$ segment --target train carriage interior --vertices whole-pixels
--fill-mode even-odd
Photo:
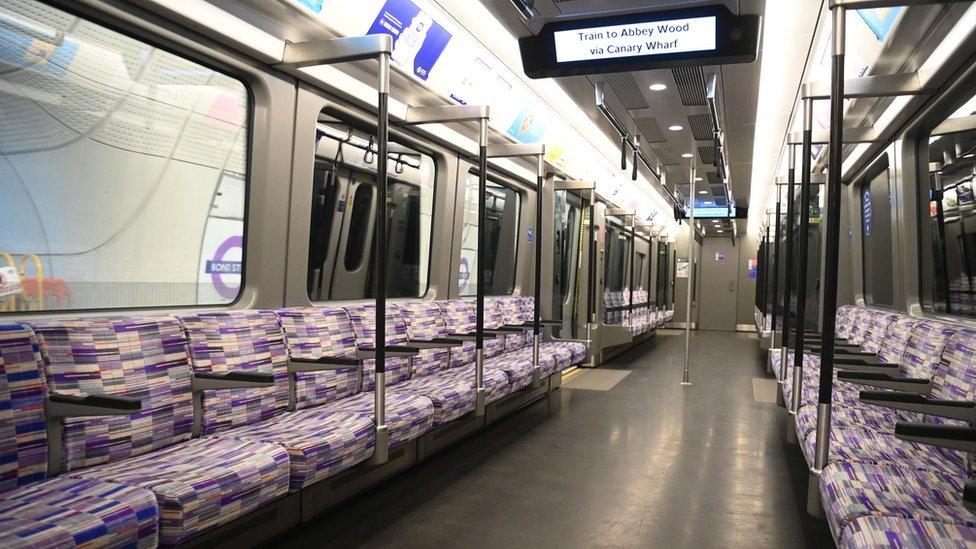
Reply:
[[[949,0],[0,0],[0,548],[311,547],[737,547],[976,548],[976,248],[976,104],[976,1]]]

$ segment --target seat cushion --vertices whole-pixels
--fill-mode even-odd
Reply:
[[[850,428],[836,429],[831,429],[828,463],[843,461],[863,463],[890,464],[908,463],[917,469],[940,472],[953,472],[961,470],[962,457],[959,452],[939,449],[934,447],[900,440],[892,434],[875,432],[868,429]],[[804,437],[802,447],[807,463],[812,465],[815,453],[816,432],[812,431]]]
[[[186,542],[204,531],[232,521],[287,493],[289,485],[290,461],[286,449],[276,444],[207,437],[188,441],[154,452],[125,460],[70,472],[71,477],[103,480],[148,489],[155,494],[160,511],[159,540],[161,544],[176,544]]]
[[[976,546],[976,528],[968,526],[894,517],[862,517],[851,524],[839,547],[844,548],[877,549],[922,547],[955,548],[961,549]]]
[[[546,348],[543,343],[540,343],[539,361],[540,375],[543,378],[556,372],[561,358],[566,361],[572,360],[568,350],[559,350],[552,348]],[[527,361],[531,364],[533,357],[533,347],[529,347],[509,352],[505,355],[517,360]]]
[[[286,449],[290,458],[290,490],[295,491],[347,469],[369,458],[372,454],[375,443],[374,424],[370,416],[345,412],[324,412],[315,407],[277,416],[269,420],[229,431],[223,436],[244,440],[257,441],[277,444]]]
[[[892,410],[861,404],[849,406],[836,406],[831,409],[831,429],[837,429],[854,428],[867,429],[883,433],[893,433],[894,425],[898,420],[905,420]],[[803,437],[816,430],[817,414],[817,405],[803,405],[799,410],[796,416],[797,430],[798,435]]]
[[[497,369],[485,369],[483,372],[483,383],[485,390],[485,395],[486,403],[490,403],[509,395],[512,391],[508,376],[504,371]],[[470,381],[473,385],[475,381],[475,364],[466,364],[466,365],[449,369],[442,372],[438,375],[445,376],[451,376],[460,381]]]
[[[495,369],[504,371],[509,378],[509,382],[512,387],[513,392],[522,389],[531,385],[534,373],[534,367],[532,363],[531,354],[517,353],[504,353],[503,355],[484,360],[484,370]]]
[[[417,438],[432,429],[433,425],[434,406],[429,398],[419,395],[413,395],[405,393],[397,393],[387,390],[386,395],[386,422],[391,447]],[[348,412],[366,416],[372,420],[374,416],[374,401],[375,397],[373,392],[367,392],[337,401],[316,409],[321,411],[334,412]]]
[[[822,473],[820,489],[823,503],[834,537],[840,544],[845,541],[853,524],[865,517],[899,517],[908,519],[929,520],[976,527],[976,516],[966,508],[962,500],[962,492],[966,479],[961,473],[938,472],[919,470],[909,465],[875,464],[840,462],[827,466]]]
[[[156,497],[152,491],[142,488],[95,480],[61,477],[0,493],[0,546],[7,548],[62,547],[155,547],[157,540],[157,523],[159,516]]]
[[[398,394],[418,395],[428,398],[434,406],[433,421],[434,427],[439,426],[458,418],[475,409],[476,405],[476,394],[474,380],[467,380],[451,375],[443,375],[439,373],[409,380],[392,388],[390,392]]]
[[[585,361],[588,350],[585,343],[573,341],[549,341],[543,343],[541,347],[547,351],[551,349],[560,359],[557,363],[558,369],[562,370],[581,364]],[[566,352],[570,353],[568,362],[563,360]]]

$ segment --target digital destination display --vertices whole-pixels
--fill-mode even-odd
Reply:
[[[713,16],[701,17],[584,28],[558,31],[553,33],[557,63],[692,52],[714,51],[716,47],[717,19]]]
[[[524,73],[531,78],[541,78],[673,68],[683,66],[708,66],[754,62],[758,57],[761,16],[753,14],[733,14],[724,4],[667,10],[654,9],[617,15],[551,21],[545,24],[536,35],[519,38],[519,44]]]

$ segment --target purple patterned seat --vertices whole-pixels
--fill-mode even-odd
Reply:
[[[457,379],[452,376],[436,376],[437,373],[447,368],[449,364],[449,355],[446,349],[429,349],[410,359],[421,367],[421,371],[408,380],[389,381],[387,385],[390,392],[396,394],[427,397],[433,405],[433,425],[438,426],[457,418],[475,408],[476,394],[473,383]],[[371,346],[373,341],[374,327],[374,305],[368,304],[348,309],[359,346]],[[390,306],[387,311],[387,344],[408,345],[407,326],[398,308]]]
[[[510,297],[491,297],[485,299],[485,329],[498,329],[507,324],[521,324],[520,310],[518,301]],[[531,332],[527,329],[521,332],[499,335],[498,338],[503,340],[505,352],[517,351],[531,344]]]
[[[357,347],[367,347],[372,348],[375,344],[375,307],[372,303],[344,307],[350,320]],[[407,380],[411,377],[411,359],[399,357],[387,357],[386,362],[386,383],[388,387]],[[387,332],[385,340],[387,345],[405,345],[407,341],[406,328],[402,321],[397,322],[398,315],[393,308],[388,308],[386,312],[386,322]],[[363,382],[362,391],[372,391],[375,386],[375,363],[372,359],[364,362]]]
[[[844,549],[886,549],[894,547],[933,547],[962,549],[976,546],[976,527],[895,517],[863,517],[854,522],[840,547]]]
[[[945,375],[944,366],[939,366],[941,357],[951,336],[957,332],[957,328],[937,321],[915,322],[902,318],[891,325],[878,355],[879,362],[900,364],[903,376],[917,378],[932,378]],[[848,382],[840,381],[835,377],[832,403],[840,405],[831,413],[832,424],[841,428],[863,426],[890,431],[896,421],[921,421],[920,417],[915,414],[864,405],[859,400],[859,391],[873,388]],[[809,374],[805,365],[802,404],[797,417],[797,432],[804,436],[815,429],[819,379],[819,369],[811,369]]]
[[[76,395],[103,394],[138,398],[142,404],[141,412],[119,416],[67,418],[63,425],[64,454],[63,467],[69,477],[113,482],[152,490],[160,508],[159,541],[165,545],[185,542],[203,531],[238,518],[287,493],[289,473],[288,453],[276,444],[209,439],[189,440],[193,415],[186,337],[178,321],[170,317],[122,318],[51,321],[35,324],[49,384],[53,392]]]
[[[449,337],[449,332],[438,305],[432,301],[412,301],[395,305],[404,324],[408,338],[413,341],[421,341]],[[455,361],[455,348],[447,349],[424,349],[418,356],[413,358],[413,376],[429,375],[460,363]],[[457,354],[464,354],[461,350],[457,348]]]
[[[41,358],[34,335],[28,327],[17,323],[0,323],[0,546],[13,548],[94,546],[105,547],[152,547],[156,545],[159,514],[155,495],[149,490],[102,481],[65,478],[47,479],[47,451],[44,408],[46,389]]]
[[[284,331],[289,353],[292,358],[316,359],[325,356],[352,357],[356,356],[357,340],[353,326],[345,309],[338,307],[306,307],[286,309],[276,311]],[[374,425],[374,395],[375,381],[363,392],[359,392],[358,375],[355,368],[319,372],[308,372],[300,378],[298,373],[293,374],[297,380],[302,378],[302,384],[296,385],[297,407],[302,416],[310,421],[335,413],[357,415],[367,418]],[[417,395],[391,395],[388,389],[386,404],[386,419],[391,445],[399,444],[416,438],[432,429],[434,408],[430,399]],[[394,376],[387,381],[388,388],[400,382],[404,376],[409,374],[408,359],[391,357],[390,361],[397,365]],[[374,371],[374,360],[365,360],[365,367]],[[371,437],[367,442],[371,446],[376,441]],[[361,321],[366,322],[365,315],[360,315]]]
[[[354,332],[347,318],[333,310],[307,308],[273,313],[266,311],[238,311],[206,314],[183,318],[190,339],[194,370],[209,371],[208,365],[217,364],[226,370],[274,372],[275,385],[267,388],[233,390],[247,393],[228,405],[244,410],[225,410],[225,401],[218,401],[220,408],[207,410],[206,392],[203,401],[204,433],[221,432],[226,427],[220,426],[211,430],[206,426],[220,423],[207,417],[214,412],[231,417],[247,416],[246,427],[237,423],[221,437],[278,444],[286,448],[291,459],[290,490],[297,490],[366,460],[375,444],[372,391],[333,399],[308,398],[299,399],[300,407],[296,413],[280,414],[284,409],[282,395],[288,391],[280,373],[287,374],[288,352],[279,318],[284,318],[290,333],[299,335],[293,343],[289,338],[289,346],[305,357],[317,358],[332,344],[330,355],[349,356],[355,352],[355,343],[336,335],[336,331]],[[416,436],[417,425],[425,431],[430,427],[429,401],[420,399],[404,404],[397,400],[388,401],[387,408],[391,436],[400,441]],[[314,371],[306,380],[306,395],[330,395],[337,377]],[[275,397],[258,399],[258,391]],[[352,375],[340,369],[346,380]],[[326,389],[318,389],[320,383],[326,385]],[[342,395],[350,392],[343,386]]]
[[[530,358],[527,362],[522,358],[516,356],[517,360],[509,360],[504,358],[504,338],[485,339],[484,358],[484,370],[497,369],[505,372],[509,379],[510,391],[514,392],[530,385],[533,375],[533,366]],[[448,300],[439,303],[449,330],[453,333],[470,333],[475,331],[475,303],[470,300]],[[486,306],[486,326],[487,326],[488,310]],[[500,319],[495,319],[496,325],[500,325]]]
[[[832,533],[839,545],[843,545],[861,520],[867,518],[895,518],[937,522],[943,524],[976,527],[976,514],[966,508],[961,496],[968,477],[962,469],[952,472],[940,472],[915,469],[912,464],[881,464],[837,462],[825,468],[821,476],[820,492]]]
[[[356,340],[347,313],[340,307],[307,307],[275,310],[284,332],[289,358],[314,360],[323,356],[356,357]],[[296,372],[291,375],[295,393],[294,408],[300,409],[334,402],[339,399],[354,395],[360,391],[361,378],[356,367],[312,372]]]
[[[577,341],[550,340],[540,342],[540,357],[550,355],[555,357],[555,369],[562,370],[581,364],[586,358],[588,350],[585,343]],[[530,296],[520,297],[522,317],[523,322],[531,322],[534,314],[534,297]]]

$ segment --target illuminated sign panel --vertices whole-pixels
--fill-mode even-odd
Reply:
[[[733,14],[724,4],[674,10],[660,10],[592,18],[552,21],[544,25],[537,35],[519,38],[523,69],[528,77],[537,78],[661,69],[688,66],[718,65],[753,62],[757,59],[761,16],[752,14]]]
[[[557,63],[692,52],[714,51],[716,47],[717,20],[715,16],[701,17],[584,28],[554,32],[553,36]]]

